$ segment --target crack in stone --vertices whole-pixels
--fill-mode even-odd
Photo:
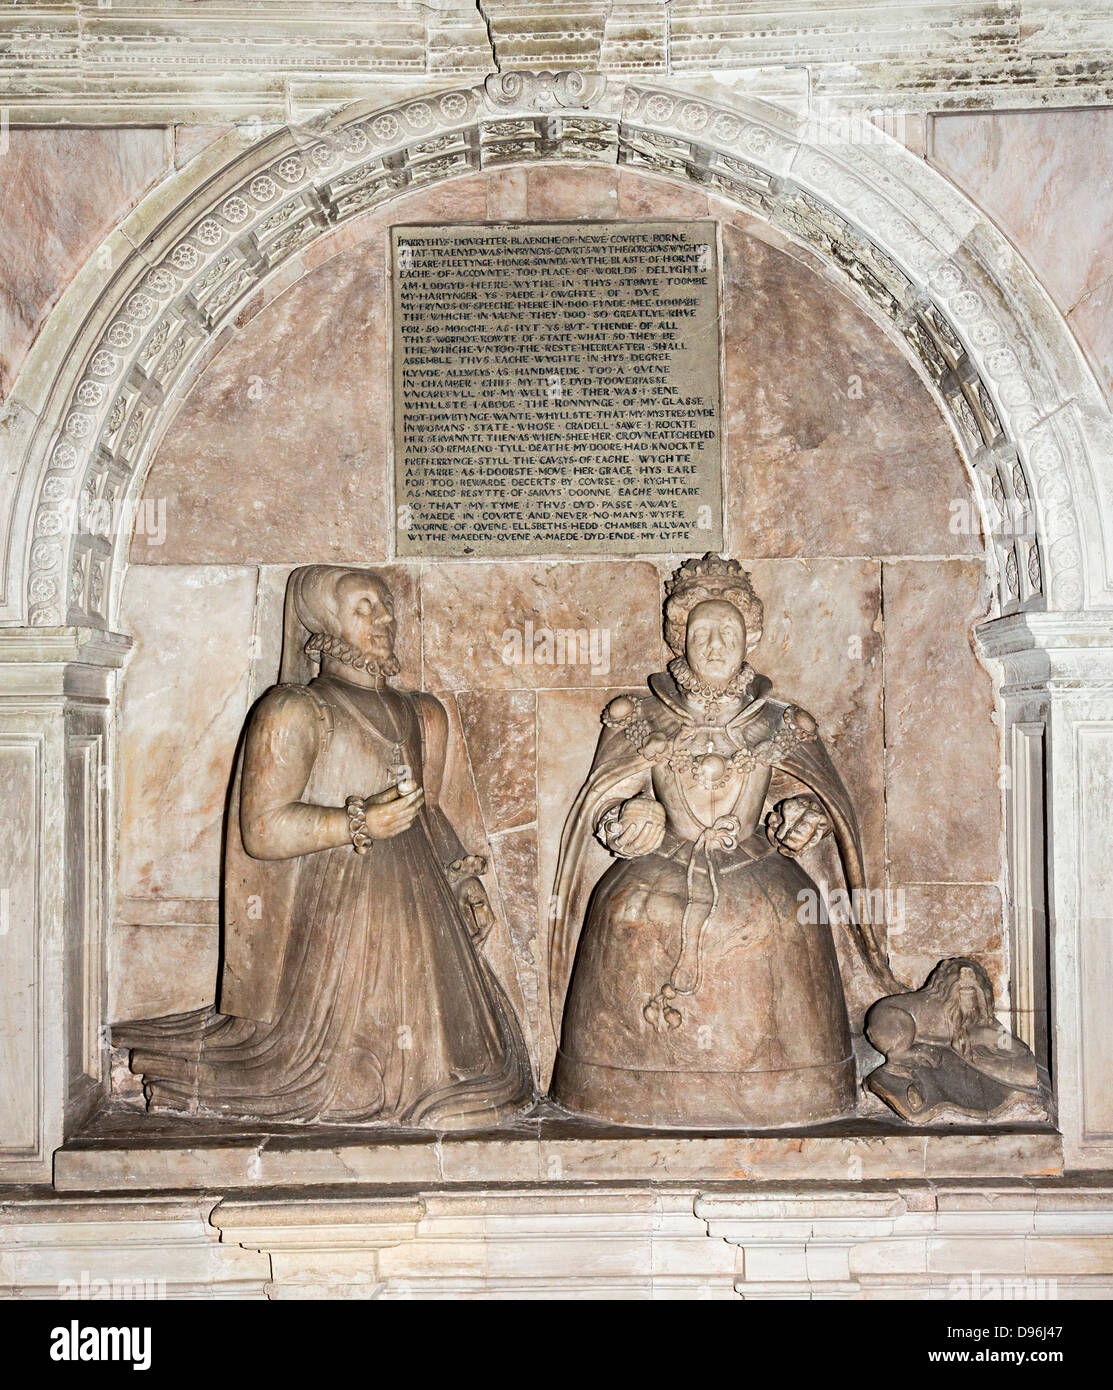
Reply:
[[[495,39],[491,20],[485,10],[483,0],[475,0],[476,9],[485,27],[495,72],[501,72],[501,64],[497,52]]]

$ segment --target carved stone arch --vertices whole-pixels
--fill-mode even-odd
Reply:
[[[1003,238],[954,187],[878,128],[820,125],[753,98],[717,104],[682,92],[569,71],[495,74],[483,83],[378,108],[363,103],[309,128],[288,126],[233,156],[234,136],[168,181],[143,202],[93,262],[115,266],[106,276],[82,275],[47,323],[12,395],[25,414],[16,504],[9,519],[7,621],[112,628],[133,501],[170,413],[212,351],[214,339],[252,293],[291,256],[344,221],[409,191],[467,172],[536,160],[625,165],[695,184],[767,220],[826,259],[905,340],[951,424],[971,473],[985,519],[1000,614],[1020,609],[1072,610],[1113,601],[1113,503],[1102,467],[1110,421],[1098,388],[1061,316]]]
[[[1045,1013],[1053,992],[1061,1125],[1073,1163],[1107,1162],[1113,1154],[1113,1107],[1106,1080],[1113,1058],[1100,1001],[1113,985],[1100,926],[1107,917],[1108,794],[1113,772],[1113,439],[1108,406],[1063,318],[1004,237],[952,185],[880,130],[823,126],[757,99],[728,98],[583,73],[508,73],[388,105],[353,105],[310,127],[286,126],[246,148],[235,134],[211,148],[149,195],[85,266],[39,333],[1,418],[11,492],[4,514],[4,591],[0,601],[0,760],[35,812],[33,853],[0,867],[21,906],[9,933],[9,958],[28,979],[0,1005],[0,1026],[32,1039],[17,1097],[0,1105],[0,1162],[18,1178],[50,1176],[50,1154],[104,1083],[97,957],[111,845],[107,816],[115,667],[127,646],[113,631],[131,527],[129,515],[165,426],[246,298],[311,242],[365,211],[454,175],[539,161],[624,166],[697,185],[763,219],[819,255],[906,345],[951,423],[984,508],[999,616],[979,634],[1002,677],[1013,954],[1027,972],[1012,1003],[1017,1024]],[[1051,967],[1037,978],[1041,950]]]

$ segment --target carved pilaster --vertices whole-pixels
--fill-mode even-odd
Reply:
[[[115,673],[131,642],[114,634],[74,628],[34,630],[14,629],[0,634],[0,795],[7,815],[0,846],[0,1181],[34,1181],[50,1178],[52,1151],[95,1104],[103,1085],[103,1052],[99,1038],[104,994],[103,944],[108,885],[108,798],[111,731],[108,711]]]
[[[1107,1165],[1113,1153],[1113,1096],[1107,1082],[1113,1068],[1113,1042],[1108,1029],[1108,1001],[1113,991],[1113,815],[1108,791],[1113,782],[1113,612],[1016,614],[983,624],[977,632],[980,649],[996,666],[1004,718],[1006,832],[1009,838],[1014,1025],[1025,1040],[1049,1051],[1068,1166]],[[1049,1037],[1045,1033],[1048,1014],[1055,1020]]]

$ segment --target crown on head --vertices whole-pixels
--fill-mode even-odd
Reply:
[[[665,587],[667,597],[694,584],[706,588],[738,588],[752,592],[748,574],[742,568],[740,562],[708,552],[700,559],[691,559],[684,562],[666,582]]]
[[[751,650],[760,639],[763,627],[763,607],[753,588],[748,574],[737,560],[727,559],[709,551],[702,558],[686,560],[665,583],[665,635],[668,645],[677,653],[683,649],[683,631],[689,609],[702,599],[720,598],[733,604],[743,617],[747,631],[747,650]]]

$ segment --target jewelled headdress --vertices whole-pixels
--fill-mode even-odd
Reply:
[[[689,613],[700,602],[717,599],[728,602],[738,610],[745,624],[748,654],[761,639],[763,628],[763,605],[753,589],[748,573],[743,570],[740,563],[708,552],[702,558],[685,561],[666,582],[664,637],[670,649],[679,655],[684,651],[686,626]]]

